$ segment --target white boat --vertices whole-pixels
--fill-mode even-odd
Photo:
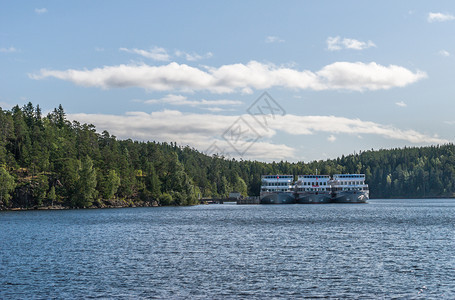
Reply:
[[[316,204],[329,203],[331,200],[331,196],[330,175],[298,175],[298,179],[295,186],[295,194],[296,202],[302,204]]]
[[[333,174],[333,179],[330,183],[332,192],[332,202],[337,203],[365,203],[369,198],[369,191],[368,184],[365,183],[365,174]]]
[[[293,175],[262,175],[261,179],[260,204],[290,204],[295,203],[294,192],[294,187],[293,182],[294,178]]]

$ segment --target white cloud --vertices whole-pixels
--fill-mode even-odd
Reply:
[[[158,61],[169,61],[171,56],[167,53],[166,49],[159,47],[154,47],[149,50],[144,50],[135,48],[133,49],[125,48],[121,48],[118,50],[125,52],[141,55],[141,56],[152,59]]]
[[[283,43],[284,41],[284,40],[276,36],[267,36],[265,40],[266,43]]]
[[[152,66],[144,64],[136,65],[129,65],[107,66],[90,70],[77,70],[71,69],[62,71],[43,69],[37,73],[28,75],[33,79],[40,79],[51,77],[73,82],[78,85],[89,87],[99,87],[105,89],[113,88],[140,87],[152,91],[174,91],[179,90],[184,92],[201,91],[205,90],[215,93],[230,93],[238,91],[245,93],[251,93],[253,89],[261,90],[276,87],[304,90],[350,90],[357,91],[389,89],[395,87],[403,87],[427,77],[426,73],[421,71],[413,72],[403,67],[395,65],[383,66],[373,62],[369,63],[355,62],[336,62],[326,66],[315,72],[308,70],[301,71],[288,67],[281,67],[271,64],[266,64],[255,61],[251,61],[246,64],[223,65],[217,68],[208,66],[200,68],[174,62],[160,66]]]
[[[447,51],[443,49],[444,50],[441,50],[437,53],[440,55],[445,57],[449,57],[450,55],[451,54]]]
[[[217,112],[230,111],[234,111],[234,109],[230,109],[218,107],[204,107],[202,108],[211,112]]]
[[[139,140],[151,140],[171,142],[177,142],[182,145],[188,145],[196,148],[201,151],[205,151],[216,141],[217,147],[221,149],[226,153],[232,153],[232,156],[239,157],[235,150],[221,137],[225,130],[238,119],[238,116],[223,116],[212,114],[203,114],[183,113],[173,110],[166,110],[159,112],[154,112],[150,114],[139,112],[132,112],[120,116],[114,115],[92,114],[74,114],[67,116],[71,119],[86,123],[91,123],[97,126],[98,130],[107,130],[120,138],[131,138]],[[281,159],[291,159],[295,154],[294,149],[288,146],[280,144],[275,144],[259,140],[251,146],[244,156],[246,158],[252,158],[268,160]]]
[[[204,100],[206,99],[198,100],[188,100],[187,96],[170,94],[158,99],[151,99],[143,101],[144,103],[149,104],[161,103],[175,105],[186,105],[195,107],[196,106],[224,106],[241,105],[243,102],[236,100]]]
[[[452,14],[434,13],[431,12],[428,14],[427,21],[431,23],[434,22],[442,22],[454,20],[455,18]]]
[[[362,50],[365,49],[372,47],[376,47],[376,45],[371,41],[363,42],[358,40],[347,38],[340,39],[342,38],[338,36],[334,37],[328,37],[327,40],[327,49],[331,51],[334,51],[344,49]]]
[[[107,130],[120,138],[130,138],[140,140],[175,141],[183,145],[187,144],[202,151],[207,149],[215,140],[218,147],[223,149],[233,157],[239,157],[227,142],[221,138],[224,132],[241,117],[262,137],[255,143],[251,147],[244,156],[246,158],[266,160],[294,159],[298,153],[294,148],[281,144],[275,144],[271,141],[280,131],[293,135],[310,135],[321,134],[322,139],[329,134],[328,140],[332,142],[336,139],[335,134],[348,134],[356,136],[368,134],[377,136],[382,138],[400,140],[412,143],[422,144],[431,143],[447,143],[447,140],[417,132],[413,130],[404,130],[393,127],[372,122],[333,116],[303,116],[293,115],[277,116],[269,122],[269,130],[265,131],[250,115],[232,116],[228,115],[210,114],[183,113],[175,110],[166,110],[158,112],[147,113],[141,112],[130,112],[123,115],[86,114],[70,114],[69,118],[85,123],[93,123],[100,131]]]
[[[0,48],[0,53],[12,53],[17,52],[17,49],[13,47],[6,48],[2,47],[4,48]]]
[[[403,101],[399,101],[401,102],[396,102],[395,104],[400,107],[405,107],[408,105]]]
[[[105,49],[101,47],[95,47],[95,51],[98,52],[104,52]]]
[[[413,143],[446,143],[449,141],[435,137],[423,134],[413,130],[403,130],[390,126],[368,121],[363,121],[359,119],[351,119],[343,117],[329,116],[306,116],[286,115],[284,116],[277,116],[275,119],[268,122],[272,129],[281,130],[290,134],[301,135],[314,134],[318,132],[324,132],[332,134],[351,134],[355,135],[364,134],[371,134],[380,136],[386,138],[407,141]],[[295,125],[290,128],[288,124]]]
[[[43,14],[48,12],[49,11],[45,8],[35,8],[35,13],[38,14]]]
[[[177,50],[176,50],[174,54],[178,57],[183,57],[188,61],[195,61],[203,59],[211,58],[213,55],[213,53],[209,52],[206,53],[202,55],[193,52],[192,54],[183,51]]]
[[[335,142],[336,141],[336,137],[333,135],[331,135],[326,139],[330,142]]]

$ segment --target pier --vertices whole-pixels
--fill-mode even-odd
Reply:
[[[255,205],[260,204],[260,199],[257,195],[252,197],[238,198],[239,199],[233,198],[203,198],[199,200],[200,205],[201,204],[223,204],[226,202],[236,203],[238,205]]]

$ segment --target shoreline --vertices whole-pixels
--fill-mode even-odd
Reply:
[[[140,201],[142,202],[134,203],[114,204],[98,206],[94,205],[93,206],[80,208],[60,205],[48,206],[43,206],[39,207],[35,206],[31,207],[17,207],[7,208],[3,206],[0,206],[0,212],[15,211],[39,211],[62,210],[75,210],[88,209],[92,210],[97,209],[107,209],[124,208],[147,207],[171,207],[174,205],[168,205],[166,206],[160,205],[156,202],[151,203]],[[455,197],[427,197],[423,198],[374,198],[368,200],[440,200],[444,199],[451,200],[455,200]],[[195,204],[198,205],[211,205],[205,203]],[[297,204],[300,205],[306,205],[304,204]],[[195,206],[193,205],[187,205],[190,206]]]

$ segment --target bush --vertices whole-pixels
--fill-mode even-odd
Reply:
[[[171,205],[172,202],[173,204],[173,199],[171,195],[167,193],[164,193],[159,196],[159,201],[160,205],[165,206]]]

